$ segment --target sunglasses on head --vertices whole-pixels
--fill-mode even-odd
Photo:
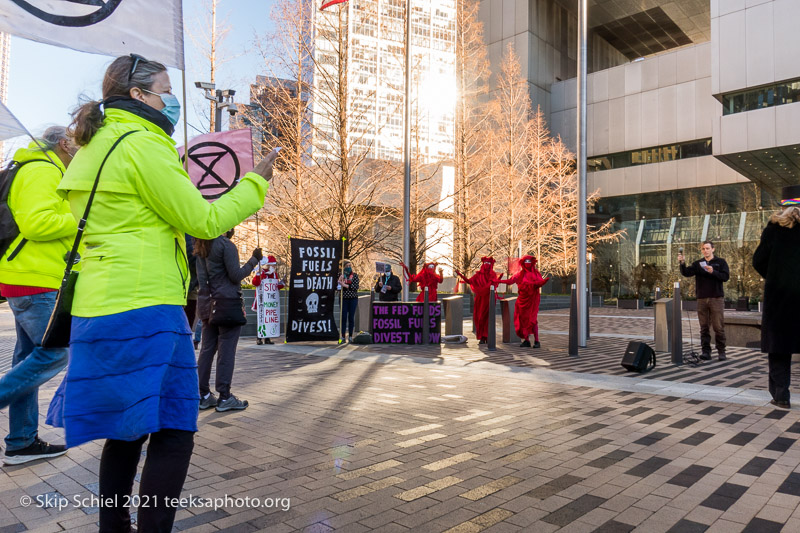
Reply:
[[[148,60],[141,55],[131,53],[130,56],[133,61],[132,67],[129,76],[129,82],[131,81],[132,77],[136,70],[140,62],[148,62]]]

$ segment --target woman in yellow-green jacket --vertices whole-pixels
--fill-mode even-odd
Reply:
[[[130,514],[123,504],[132,487],[143,443],[150,437],[140,487],[141,502],[179,497],[191,458],[199,404],[197,369],[191,335],[184,311],[189,280],[184,233],[205,239],[216,238],[262,207],[272,172],[273,155],[266,158],[226,195],[209,205],[183,170],[171,136],[181,111],[164,65],[133,55],[115,59],[104,74],[102,102],[90,102],[77,109],[71,128],[76,142],[82,147],[59,186],[59,193],[68,198],[75,219],[81,217],[102,161],[107,157],[90,210],[82,243],[81,272],[76,285],[68,372],[50,407],[48,422],[65,428],[67,447],[100,438],[106,439],[101,459],[98,490],[102,499],[113,498],[120,506],[100,508],[100,531],[130,531]],[[139,507],[139,531],[171,531],[176,509],[161,504]]]

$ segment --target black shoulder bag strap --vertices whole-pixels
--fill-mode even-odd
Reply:
[[[67,348],[70,342],[73,296],[78,273],[73,271],[73,266],[78,255],[78,250],[87,221],[88,216],[99,182],[100,176],[106,162],[111,154],[124,138],[138,130],[134,130],[125,133],[116,140],[103,160],[99,168],[82,217],[79,222],[73,246],[68,256],[64,274],[49,321],[41,342],[43,348]]]
[[[82,217],[79,221],[77,232],[72,248],[69,254],[62,284],[68,278],[78,254],[78,250],[87,221],[90,210],[99,182],[100,177],[105,164],[111,154],[124,138],[139,130],[132,130],[120,136],[112,146],[104,158],[100,166],[91,191]]]
[[[34,159],[26,161],[20,163],[12,160],[12,165],[17,162],[17,166],[16,173],[24,166],[29,163],[38,162],[43,162],[48,163],[56,167],[63,177],[63,172],[59,166],[54,162],[48,158],[49,159]],[[17,246],[9,255],[7,259],[8,262],[12,261],[21,251],[22,249],[28,241],[28,238],[23,237],[20,242]],[[10,195],[10,188],[6,192]]]

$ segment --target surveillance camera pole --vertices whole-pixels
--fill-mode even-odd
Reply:
[[[215,126],[214,131],[218,132],[222,131],[222,112],[224,108],[234,106],[233,98],[235,94],[235,90],[231,89],[222,90],[216,88],[214,83],[199,82],[195,82],[196,87],[204,90],[204,97],[208,100],[215,102]],[[235,110],[231,115],[232,117],[235,113]]]

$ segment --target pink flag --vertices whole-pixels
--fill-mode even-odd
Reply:
[[[190,140],[188,150],[189,157],[188,172],[192,181],[206,199],[211,202],[220,197],[234,187],[242,176],[253,169],[254,163],[251,133],[249,128],[208,134],[197,136]],[[183,162],[183,145],[178,150]]]

